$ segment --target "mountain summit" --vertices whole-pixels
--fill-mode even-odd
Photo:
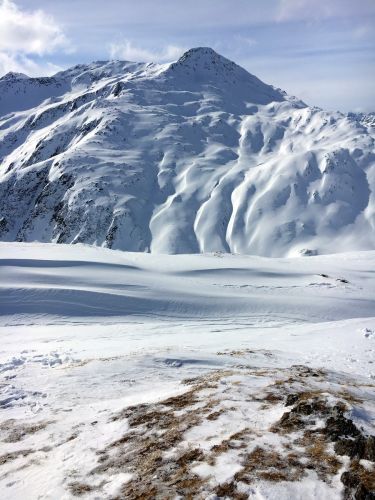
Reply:
[[[185,74],[197,73],[197,75],[205,75],[211,77],[215,77],[220,74],[230,76],[234,79],[239,76],[249,75],[245,70],[233,62],[222,56],[212,49],[208,47],[200,47],[196,48],[193,48],[185,52],[178,60],[178,61],[170,65],[170,71],[185,71]]]
[[[375,248],[375,188],[374,119],[365,115],[330,113],[312,107],[263,82],[210,48],[189,49],[177,62],[169,64],[138,63],[123,61],[102,61],[74,67],[47,78],[32,78],[15,74],[0,79],[0,239],[4,241],[38,241],[66,243],[86,243],[120,249],[161,253],[230,252],[277,256],[324,253],[346,250]]]
[[[180,83],[174,83],[184,87],[191,85],[211,84],[219,87],[220,91],[227,94],[225,98],[228,103],[239,101],[260,104],[267,104],[274,101],[277,102],[285,100],[284,94],[269,85],[267,85],[238,65],[224,57],[220,55],[212,49],[207,47],[200,47],[191,49],[184,53],[176,63],[172,63],[165,73],[171,76],[180,79]]]

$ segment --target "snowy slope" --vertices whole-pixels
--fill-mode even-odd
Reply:
[[[250,256],[228,255],[182,255],[176,256],[127,253],[78,245],[73,247],[62,245],[0,243],[1,280],[0,285],[0,314],[4,321],[14,324],[23,324],[23,316],[29,324],[31,315],[33,322],[69,322],[75,317],[86,318],[85,321],[117,322],[136,317],[184,320],[214,320],[235,323],[244,321],[251,324],[253,317],[267,326],[311,322],[331,321],[359,317],[373,317],[375,309],[375,290],[371,275],[374,264],[374,252],[344,254],[338,261],[337,255],[302,258],[278,259]]]
[[[158,253],[191,253],[216,251],[275,256],[291,256],[300,253],[327,253],[375,248],[375,184],[374,121],[372,115],[329,113],[309,106],[264,83],[207,47],[189,50],[175,63],[162,65],[113,61],[80,65],[49,78],[28,78],[24,75],[10,74],[0,79],[0,240],[5,241],[34,241],[68,243],[83,242],[116,249]]]
[[[375,284],[374,279],[375,251],[361,252],[293,259],[214,254],[165,256],[122,252],[82,245],[0,243],[0,497],[5,500],[20,500],[145,498],[220,498],[338,500],[353,494],[358,485],[344,487],[342,473],[368,473],[362,488],[373,478],[374,460],[351,460],[345,451],[337,452],[335,438],[329,437],[328,416],[336,424],[350,418],[365,437],[374,433],[375,417]],[[297,412],[307,404],[313,405],[300,421]],[[336,414],[342,404],[346,414]],[[286,400],[298,397],[295,406]]]

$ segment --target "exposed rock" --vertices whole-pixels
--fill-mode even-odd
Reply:
[[[308,105],[265,83],[210,48],[199,47],[188,51],[175,63],[164,65],[118,61],[99,61],[86,65],[79,65],[47,78],[32,78],[13,73],[0,79],[0,220],[0,240],[8,241],[80,242],[122,250],[161,253],[229,252],[273,256],[308,255],[337,252],[337,240],[351,250],[375,248],[371,216],[375,193],[373,176],[375,135],[373,117],[326,112]],[[64,181],[64,176],[74,179],[74,183]],[[348,281],[339,277],[336,285]],[[63,201],[63,209],[54,210]]]
[[[346,455],[352,458],[364,459],[371,461],[375,461],[375,436],[366,436],[360,435],[354,438],[339,438],[334,447],[335,451],[340,455]]]
[[[326,433],[332,441],[336,441],[342,436],[348,436],[354,438],[360,435],[359,431],[352,421],[339,413],[333,416],[331,416],[327,419],[326,424],[325,431]],[[335,413],[334,409],[331,413]]]
[[[375,500],[375,490],[365,484],[358,473],[350,471],[345,471],[341,476],[341,480],[345,487],[344,496],[345,499],[366,500]]]

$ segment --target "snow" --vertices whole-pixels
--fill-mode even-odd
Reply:
[[[308,105],[267,84],[209,48],[201,47],[187,51],[176,63],[162,65],[121,61],[98,61],[88,65],[78,65],[48,78],[34,78],[13,74],[0,78],[0,240],[91,244],[120,250],[174,254],[217,252],[283,257],[375,249],[375,156],[373,115],[330,113]]]
[[[282,400],[270,405],[264,399],[280,380],[292,380],[293,390],[320,390],[333,403],[342,391],[350,391],[363,402],[352,404],[349,417],[368,433],[373,433],[375,416],[373,396],[375,339],[375,284],[373,276],[375,251],[355,252],[323,256],[284,258],[212,254],[173,256],[115,251],[81,244],[72,246],[35,243],[0,243],[0,312],[1,336],[0,359],[1,395],[0,433],[2,455],[19,453],[0,465],[0,489],[2,499],[74,498],[74,487],[89,485],[85,498],[113,498],[136,479],[137,471],[117,464],[128,448],[121,449],[123,436],[128,436],[128,446],[139,446],[131,419],[117,416],[131,407],[140,415],[153,409],[161,415],[159,408],[168,398],[185,394],[190,388],[182,382],[187,379],[204,381],[189,406],[183,406],[172,413],[181,425],[190,423],[176,445],[165,451],[166,464],[187,451],[198,449],[212,459],[193,461],[190,472],[207,482],[207,495],[242,471],[244,441],[250,454],[257,447],[267,450],[283,450],[289,437],[269,430],[286,410]],[[287,498],[322,499],[341,498],[342,486],[337,475],[326,481],[311,470],[298,481],[239,483],[249,498]],[[326,371],[325,377],[299,378],[297,365]],[[155,428],[144,428],[143,435],[152,439],[152,433],[164,432],[156,421]],[[234,439],[230,449],[219,453],[214,449],[229,439]],[[238,432],[245,432],[246,440],[232,438]]]
[[[177,62],[163,65],[122,61],[97,61],[88,65],[79,65],[45,79],[12,73],[0,78],[0,436],[0,495],[1,499],[146,498],[223,498],[242,493],[247,498],[329,500],[353,494],[341,481],[341,473],[353,470],[353,459],[336,451],[336,442],[328,439],[327,414],[351,420],[364,438],[374,434],[375,410],[375,202],[374,115],[330,113],[310,106],[265,83],[206,46],[187,51]],[[296,414],[297,403],[286,404],[288,399],[310,404],[312,413]],[[366,456],[355,465],[370,474],[375,466]]]

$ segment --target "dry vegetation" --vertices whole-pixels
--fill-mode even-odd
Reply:
[[[0,431],[1,435],[5,434],[5,437],[2,437],[2,441],[6,443],[14,443],[20,441],[29,435],[34,434],[40,431],[45,429],[52,421],[43,421],[35,423],[29,424],[18,424],[15,419],[10,419],[3,422],[0,426]]]
[[[319,479],[328,483],[343,470],[343,462],[339,453],[334,452],[336,427],[343,430],[351,428],[344,414],[349,405],[361,401],[348,388],[324,392],[319,386],[326,376],[324,371],[311,369],[303,366],[296,366],[289,370],[275,370],[217,371],[208,376],[184,381],[192,386],[184,393],[155,404],[142,404],[127,408],[112,417],[113,421],[127,419],[129,430],[122,437],[98,452],[98,464],[92,471],[92,475],[123,471],[132,474],[131,480],[124,484],[118,497],[133,500],[143,499],[203,498],[214,492],[217,496],[241,500],[247,497],[244,493],[244,488],[259,481],[273,482],[302,480],[309,471],[314,471]],[[239,374],[251,377],[274,376],[275,381],[262,390],[248,396],[248,400],[258,404],[260,413],[276,405],[286,408],[284,414],[271,428],[262,430],[246,427],[204,450],[199,446],[190,445],[185,437],[187,432],[205,422],[215,422],[235,409],[236,403],[223,405],[225,398],[230,399],[231,390],[239,390],[246,385],[246,378],[240,382],[234,377]],[[219,458],[229,453],[236,453],[241,468],[230,481],[215,485],[211,478],[198,475],[193,471],[196,465],[205,463],[214,468]],[[353,472],[347,482],[363,485],[371,491],[370,472],[352,460],[349,470]],[[254,445],[254,438],[265,437],[267,433],[280,436],[280,445],[277,450],[265,441],[263,445]],[[86,483],[76,483],[76,493],[81,495]],[[228,387],[219,394],[220,383],[223,379]],[[321,419],[323,423],[321,427],[316,428],[316,419]],[[332,406],[332,397],[336,398],[336,404]]]
[[[247,498],[246,490],[259,482],[289,482],[302,481],[312,470],[319,480],[331,484],[333,478],[341,477],[347,498],[370,498],[374,491],[374,470],[369,460],[374,460],[375,439],[363,435],[347,416],[347,409],[364,401],[358,396],[359,387],[338,383],[327,384],[327,372],[296,365],[290,369],[254,369],[244,368],[216,371],[206,376],[184,381],[189,386],[185,392],[156,403],[131,406],[111,416],[111,422],[126,422],[127,430],[117,439],[97,452],[97,464],[87,476],[74,475],[66,484],[71,495],[81,497],[92,494],[100,496],[104,485],[109,482],[114,474],[127,473],[130,479],[122,485],[116,498],[129,500],[186,498],[201,499],[213,494],[219,497],[240,500]],[[28,435],[44,429],[51,423],[46,421],[28,425],[20,425],[9,419],[0,428],[5,443],[16,443]],[[197,465],[214,469],[222,459],[235,460],[239,468],[230,479],[221,483],[211,475],[199,475],[196,470]],[[25,449],[0,456],[0,465],[28,456],[38,450]],[[204,429],[206,424],[208,429],[202,442],[189,439],[188,434],[191,430]],[[254,427],[246,417],[247,407],[259,413],[260,427]],[[241,415],[238,431],[226,432],[226,421],[235,421]],[[268,425],[261,422],[275,409],[278,416]],[[65,443],[77,438],[77,432],[70,434]],[[252,386],[252,381],[260,381],[263,376],[266,383]],[[360,459],[367,459],[365,467]]]
[[[24,450],[20,450],[13,452],[9,452],[0,456],[0,465],[3,465],[18,458],[22,457],[26,457],[32,453],[33,453],[33,450],[29,449],[22,449]]]

